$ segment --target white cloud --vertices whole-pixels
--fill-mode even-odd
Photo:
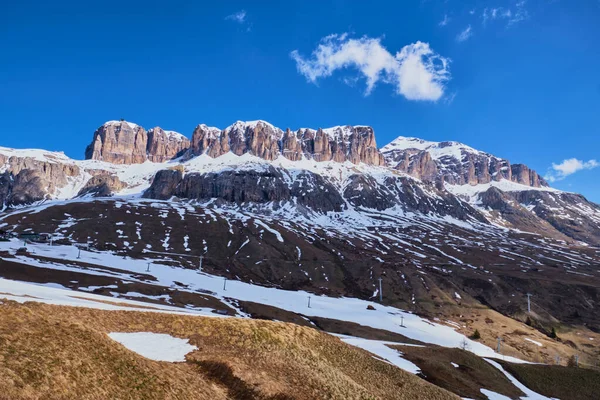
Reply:
[[[450,21],[450,19],[447,14],[445,14],[443,20],[438,23],[438,25],[442,27],[447,25]]]
[[[229,20],[242,24],[246,21],[246,12],[245,10],[241,10],[228,16],[224,19]]]
[[[463,42],[469,39],[473,34],[471,25],[467,25],[469,26],[462,31],[456,36],[456,40],[459,42]]]
[[[316,84],[319,78],[329,77],[337,70],[349,68],[355,68],[365,77],[367,84],[365,95],[369,95],[379,81],[393,85],[397,93],[410,100],[423,100],[436,101],[444,95],[445,84],[450,78],[449,66],[450,60],[434,52],[430,47],[428,43],[418,42],[404,46],[401,50],[394,55],[381,45],[381,38],[371,38],[364,36],[358,39],[349,38],[347,33],[339,35],[335,34],[324,37],[309,58],[302,57],[296,49],[289,54],[295,62],[298,70],[310,82]]]
[[[559,181],[564,179],[568,176],[582,170],[587,170],[595,168],[600,167],[600,163],[593,159],[588,161],[579,160],[575,158],[565,160],[559,164],[553,163],[551,168],[546,175],[545,179],[551,182]]]
[[[526,0],[520,0],[515,3],[514,8],[494,7],[489,8],[485,8],[482,13],[482,18],[484,26],[488,21],[498,20],[502,20],[506,21],[507,27],[509,27],[530,17],[526,8]]]
[[[527,9],[525,8],[526,2],[525,0],[522,0],[518,2],[517,1],[515,11],[507,18],[509,18],[508,23],[509,26],[527,19],[529,16]]]

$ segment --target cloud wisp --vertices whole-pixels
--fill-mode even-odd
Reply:
[[[456,36],[456,41],[461,42],[463,42],[469,39],[473,34],[473,33],[471,25],[468,25],[467,27]]]
[[[246,21],[246,17],[247,15],[245,10],[241,10],[237,12],[229,15],[225,17],[225,20],[228,20],[233,21],[240,24],[244,24]]]
[[[450,21],[450,19],[447,14],[445,14],[443,19],[437,24],[441,27],[447,26]]]
[[[553,182],[562,180],[571,175],[579,171],[584,170],[588,170],[600,167],[600,163],[594,159],[588,161],[584,161],[574,158],[564,160],[559,164],[553,163],[551,167],[544,178],[549,182]]]
[[[249,33],[252,29],[253,24],[248,20],[246,11],[245,10],[241,10],[237,12],[236,12],[225,17],[225,20],[231,21],[236,23],[242,26]]]
[[[489,21],[498,20],[502,20],[506,21],[507,27],[509,27],[530,17],[526,7],[526,0],[520,0],[515,4],[514,8],[510,8],[498,7],[484,8],[482,15],[482,21],[485,26]]]
[[[381,38],[371,38],[366,36],[356,39],[345,33],[330,35],[322,39],[310,57],[304,57],[296,49],[290,53],[291,58],[295,61],[298,72],[305,76],[308,82],[316,84],[320,78],[331,77],[335,71],[352,68],[356,69],[366,79],[367,87],[364,95],[369,95],[380,81],[394,86],[396,92],[409,100],[437,101],[444,95],[445,84],[450,78],[449,66],[450,60],[434,52],[428,44],[419,41],[405,46],[394,55],[387,50],[381,43]]]

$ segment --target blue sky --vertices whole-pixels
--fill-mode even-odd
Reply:
[[[149,128],[157,125],[189,135],[199,122],[223,128],[237,120],[265,119],[282,128],[321,127],[344,124],[373,125],[380,147],[400,135],[435,140],[455,140],[533,168],[543,175],[551,173],[558,188],[582,193],[600,203],[600,106],[600,1],[533,0],[362,2],[355,1],[249,2],[226,1],[220,2],[169,1],[38,2],[26,1],[3,3],[0,30],[0,106],[2,122],[0,146],[45,148],[65,151],[70,157],[81,158],[94,130],[106,120],[124,118]]]

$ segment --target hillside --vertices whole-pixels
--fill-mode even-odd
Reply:
[[[4,302],[0,307],[0,398],[13,400],[22,399],[143,399],[275,399],[280,400],[303,399],[410,399],[423,395],[431,399],[453,399],[457,397],[393,366],[372,357],[369,353],[345,344],[335,337],[295,325],[263,321],[201,317],[130,311],[104,311],[87,308],[44,305],[30,302],[23,305],[13,302]],[[112,332],[156,332],[186,339],[197,348],[186,355],[185,362],[176,363],[149,360],[127,349],[107,336]]]

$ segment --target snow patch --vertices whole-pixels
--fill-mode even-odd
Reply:
[[[189,344],[189,340],[177,338],[167,334],[159,334],[150,332],[122,333],[115,332],[107,334],[110,338],[118,342],[130,350],[144,357],[155,361],[178,362],[185,362],[185,355],[197,349],[197,347]]]

